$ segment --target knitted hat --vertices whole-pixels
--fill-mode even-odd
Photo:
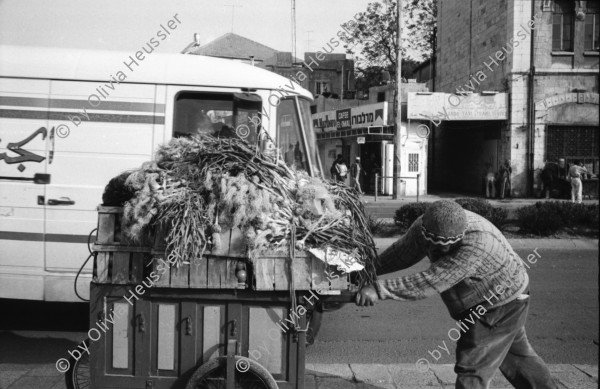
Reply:
[[[464,236],[467,226],[467,221],[466,214],[461,206],[454,201],[446,200],[441,200],[433,203],[425,212],[422,219],[422,232],[425,239],[434,244],[441,245],[451,245],[461,240]]]

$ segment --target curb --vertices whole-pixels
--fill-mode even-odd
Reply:
[[[306,364],[305,373],[305,389],[346,389],[350,388],[371,389],[381,388],[388,389],[423,389],[444,388],[453,387],[456,379],[454,372],[454,364],[432,364],[428,370],[421,371],[415,364],[405,364]],[[53,364],[33,364],[27,365],[4,364],[0,363],[0,389],[65,389],[64,377],[57,372]],[[563,389],[598,388],[598,366],[581,364],[552,364],[547,366],[559,388]],[[513,388],[497,371],[491,383],[490,389]]]
[[[539,239],[508,239],[508,241],[514,249],[533,249],[535,248],[557,250],[575,250],[598,251],[599,240],[591,238],[589,239],[555,239],[541,238]],[[396,237],[382,238],[374,238],[377,247],[387,247],[399,239],[397,235]]]
[[[533,248],[563,250],[576,250],[597,251],[598,249],[599,240],[594,238],[586,239],[576,238],[578,239],[555,239],[544,238],[540,239],[508,239],[509,242],[514,249],[526,249]]]
[[[453,387],[456,377],[453,364],[431,365],[427,371],[420,371],[415,364],[306,364],[305,377],[305,389],[344,388],[361,388],[365,389],[386,388],[394,389],[407,388],[415,389],[424,388],[442,388]],[[563,389],[588,388],[597,388],[598,380],[598,365],[566,364],[554,364],[548,366],[553,377],[559,388]],[[490,389],[507,388],[513,388],[498,370],[494,376],[490,385]]]

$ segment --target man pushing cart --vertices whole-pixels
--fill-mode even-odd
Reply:
[[[536,388],[557,389],[544,362],[535,352],[528,341],[525,328],[530,298],[529,289],[529,279],[522,260],[515,252],[500,231],[484,218],[463,208],[454,201],[442,200],[434,203],[414,222],[405,235],[380,254],[376,274],[381,275],[408,268],[427,256],[432,261],[429,269],[412,275],[378,281],[362,289],[356,296],[356,305],[374,305],[378,300],[391,299],[402,301],[416,300],[440,294],[453,319],[459,321],[462,332],[457,342],[455,371],[457,375],[456,389],[471,389],[488,388],[494,374],[498,368],[515,388]]]

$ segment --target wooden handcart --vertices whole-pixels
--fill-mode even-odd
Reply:
[[[159,237],[152,244],[134,245],[124,240],[120,232],[121,207],[101,207],[97,208],[99,216],[97,239],[95,246],[94,273],[90,295],[89,370],[89,378],[72,378],[72,387],[83,387],[88,379],[89,387],[97,389],[120,388],[234,388],[303,389],[304,383],[305,341],[307,324],[306,311],[329,294],[343,295],[348,302],[349,277],[328,266],[305,251],[262,256],[252,264],[243,256],[244,248],[239,231],[227,231],[221,235],[222,247],[179,267],[170,266],[163,239]],[[87,373],[84,361],[77,361],[72,377]]]

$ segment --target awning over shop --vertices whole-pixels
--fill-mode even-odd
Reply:
[[[321,133],[317,133],[317,140],[335,139],[352,137],[363,136],[367,136],[371,139],[375,138],[379,140],[390,140],[393,138],[394,130],[394,126],[372,126],[374,127],[369,127],[354,129],[334,131],[325,132]]]
[[[370,135],[387,135],[393,132],[392,120],[390,114],[387,101],[360,106],[316,113],[312,115],[313,125],[318,139],[328,139]]]
[[[434,122],[451,121],[492,120],[508,120],[508,94],[495,92],[470,93],[466,94],[457,94],[438,92],[408,92],[407,114],[407,118],[412,119],[429,120]]]

